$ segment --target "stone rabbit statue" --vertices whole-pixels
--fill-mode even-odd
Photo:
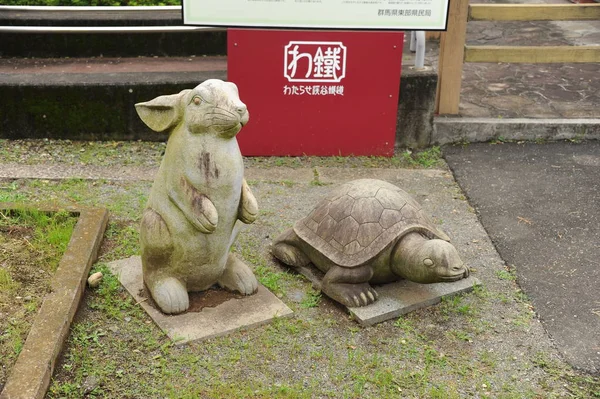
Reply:
[[[215,284],[249,296],[257,291],[258,283],[250,268],[230,252],[230,247],[236,238],[241,226],[238,220],[247,224],[254,222],[258,213],[257,202],[243,176],[244,166],[236,135],[248,121],[249,115],[245,104],[240,101],[237,86],[233,83],[210,79],[190,90],[184,90],[178,94],[161,96],[147,102],[136,104],[137,113],[145,124],[155,131],[169,133],[166,151],[153,185],[141,222],[141,247],[144,282],[156,303],[165,314],[176,314],[186,311],[189,306],[188,291],[204,291]]]

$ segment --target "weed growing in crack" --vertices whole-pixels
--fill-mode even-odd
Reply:
[[[300,307],[303,308],[311,308],[318,307],[319,304],[322,298],[321,293],[313,289],[310,289],[300,303]]]
[[[317,168],[313,168],[313,178],[310,183],[313,186],[321,186],[326,185],[320,179],[320,174]]]
[[[402,159],[409,165],[413,167],[432,168],[440,165],[441,159],[441,150],[439,146],[435,146],[428,149],[419,152],[415,152],[408,150],[402,153]]]

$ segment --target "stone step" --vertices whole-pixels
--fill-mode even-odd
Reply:
[[[139,120],[134,107],[135,103],[151,100],[159,95],[177,93],[182,90],[194,87],[203,81],[211,78],[226,79],[226,57],[147,57],[125,58],[28,59],[0,59],[0,91],[4,94],[0,110],[0,138],[54,138],[90,140],[164,140],[165,136],[152,132]]]
[[[0,7],[0,26],[145,26],[180,25],[182,18],[181,8],[177,7],[62,7]]]
[[[103,84],[112,81],[119,76],[132,76],[132,80],[136,77],[144,80],[156,79],[156,74],[167,73],[175,79],[187,73],[214,71],[225,71],[227,67],[227,58],[223,56],[156,57],[108,57],[72,58],[0,58],[0,73],[2,77],[2,82],[34,81],[38,84],[51,85],[69,84],[69,81],[64,81],[65,76],[73,77],[77,83],[79,77],[83,80],[95,81],[93,78],[100,79]]]
[[[133,27],[182,27],[182,11],[176,7],[163,7],[137,10],[138,7],[114,7],[117,11],[99,7],[90,10],[89,7],[35,7],[27,9],[0,6],[0,32],[2,44],[0,48],[0,57],[93,57],[102,55],[108,57],[161,56],[217,55],[226,55],[226,31],[222,29],[217,30],[137,32],[125,31]],[[111,31],[94,32],[56,31],[59,27],[93,28],[98,27],[104,28],[113,27]],[[41,31],[31,32],[22,31],[28,28],[39,28]]]
[[[92,57],[96,56],[115,57],[214,55],[226,55],[226,31],[186,31],[184,32],[111,33],[35,33],[5,32],[1,33],[0,57],[37,57],[41,58],[62,57]]]

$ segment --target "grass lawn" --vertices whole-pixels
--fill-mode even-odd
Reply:
[[[408,154],[414,165],[401,154],[396,159],[342,158],[323,161],[317,158],[287,158],[249,159],[247,164],[255,168],[290,170],[289,166],[314,170],[313,178],[303,181],[287,175],[280,180],[255,180],[250,182],[262,212],[257,222],[240,235],[234,249],[253,268],[260,281],[296,312],[291,318],[280,319],[268,325],[177,347],[153,323],[111,274],[105,263],[138,253],[138,223],[151,186],[150,182],[120,182],[97,179],[35,180],[0,181],[0,200],[77,202],[83,205],[104,206],[112,212],[95,270],[106,274],[98,289],[87,289],[60,363],[57,365],[47,398],[600,398],[600,380],[575,371],[563,361],[549,339],[526,296],[518,287],[512,270],[502,263],[481,227],[476,231],[455,231],[453,237],[461,243],[461,255],[476,265],[475,274],[484,285],[467,294],[451,298],[437,305],[365,329],[349,318],[343,309],[311,288],[310,283],[282,266],[271,257],[268,246],[272,238],[303,216],[315,203],[309,198],[323,196],[329,188],[319,174],[329,167],[342,168],[350,173],[369,172],[375,174],[394,168],[393,173],[406,184],[407,190],[437,212],[437,223],[452,227],[462,217],[476,222],[476,218],[439,156],[427,155],[427,162],[434,160],[427,166]],[[113,147],[107,144],[63,144],[55,150],[40,142],[20,143],[23,149],[37,143],[37,156],[46,152],[62,156],[47,162],[103,163],[115,166],[114,157],[99,156],[112,148],[118,148],[118,154],[147,154],[139,157],[139,163],[156,165],[160,158],[160,144],[122,143]],[[3,143],[5,153],[25,163],[33,156],[27,151],[15,150],[15,143]],[[431,167],[422,174],[428,179],[427,188],[410,178],[420,172],[405,167]],[[437,203],[433,193],[442,193],[447,208],[434,208]],[[74,159],[90,151],[95,154],[84,162]],[[136,156],[125,156],[127,163],[136,165]],[[157,153],[149,162],[148,153]]]

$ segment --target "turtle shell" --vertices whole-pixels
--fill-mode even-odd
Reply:
[[[387,182],[373,179],[361,179],[346,183],[335,189],[325,198],[319,202],[307,217],[298,221],[294,227],[296,234],[302,239],[336,264],[345,267],[354,267],[364,264],[376,256],[397,238],[413,231],[418,231],[431,238],[437,238],[449,241],[448,236],[437,228],[425,214],[420,205],[405,191]]]

